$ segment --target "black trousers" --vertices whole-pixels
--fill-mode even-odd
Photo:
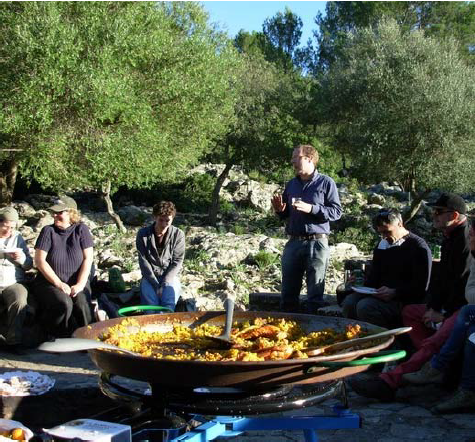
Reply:
[[[33,292],[38,304],[40,324],[48,334],[57,337],[69,337],[76,328],[87,325],[92,322],[91,304],[89,303],[90,291],[89,281],[84,290],[76,295],[75,297],[71,297],[59,289],[54,286],[43,278],[36,278],[33,284]]]

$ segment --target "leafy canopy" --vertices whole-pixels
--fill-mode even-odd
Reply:
[[[453,38],[442,41],[425,36],[422,31],[404,32],[395,20],[383,20],[379,25],[349,34],[346,45],[342,49],[340,58],[332,66],[322,83],[322,120],[328,124],[329,135],[335,147],[352,159],[356,176],[368,181],[393,180],[412,187],[416,183],[420,190],[437,187],[461,191],[473,189],[475,113],[475,75],[473,69],[467,66],[457,50],[458,44]]]
[[[192,2],[27,2],[0,4],[2,20],[0,36],[0,138],[3,148],[21,148],[21,152],[2,154],[15,156],[24,177],[37,180],[46,187],[57,188],[99,187],[105,181],[111,181],[113,189],[123,184],[131,187],[148,186],[157,181],[177,174],[197,160],[213,139],[223,134],[232,118],[235,96],[232,86],[237,53],[224,36],[209,29],[206,15],[200,5]]]

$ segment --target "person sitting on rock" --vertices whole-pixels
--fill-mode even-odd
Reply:
[[[54,224],[43,227],[35,245],[35,265],[39,271],[33,285],[33,292],[39,306],[41,325],[49,336],[60,337],[69,337],[76,328],[85,326],[92,322],[92,310],[89,300],[91,291],[90,286],[90,276],[93,259],[93,238],[88,227],[81,220],[81,216],[74,199],[67,196],[60,196],[49,209],[53,214]]]
[[[432,262],[430,249],[424,240],[404,227],[401,215],[396,209],[383,209],[373,218],[373,227],[383,237],[374,250],[371,269],[364,285],[378,290],[372,295],[351,293],[343,300],[342,310],[344,317],[363,321],[388,328],[400,327],[402,323],[401,312],[404,305],[423,302],[429,284]]]
[[[470,270],[470,262],[469,227],[466,216],[466,204],[460,196],[449,193],[443,193],[435,203],[429,205],[433,207],[433,226],[445,233],[441,248],[441,259],[438,270],[429,288],[427,304],[416,304],[404,306],[402,313],[403,325],[413,327],[409,334],[413,345],[417,350],[408,360],[398,365],[392,370],[381,374],[372,381],[365,379],[356,379],[349,382],[353,389],[360,395],[385,401],[393,400],[398,389],[403,383],[403,374],[417,371],[434,355],[439,351],[448,338],[454,326],[458,311],[466,303],[465,294],[465,288]]]
[[[141,303],[147,305],[157,305],[169,308],[173,311],[181,290],[179,274],[182,268],[185,252],[185,236],[182,230],[172,225],[173,220],[176,214],[176,209],[174,203],[167,201],[161,201],[153,207],[154,223],[139,230],[136,239],[136,244],[142,277],[141,286]]]
[[[417,372],[403,374],[402,378],[406,382],[420,385],[433,383],[437,384],[443,383],[445,375],[453,365],[460,355],[463,354],[463,362],[462,373],[459,387],[453,396],[433,407],[432,411],[438,413],[446,413],[468,408],[475,408],[475,374],[474,370],[475,364],[475,229],[473,219],[470,231],[470,239],[471,257],[470,272],[465,291],[465,297],[469,305],[462,307],[457,316],[454,327],[449,338],[438,353]]]
[[[12,353],[19,354],[23,353],[22,342],[22,334],[24,321],[28,311],[28,290],[25,284],[25,271],[32,267],[33,262],[26,244],[20,233],[14,230],[19,219],[17,211],[12,207],[6,207],[0,210],[0,308],[7,311],[6,336],[0,335],[0,339],[3,345],[2,349]]]

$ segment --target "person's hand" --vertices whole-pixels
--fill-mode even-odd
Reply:
[[[17,263],[19,263],[23,256],[23,251],[22,253],[21,249],[17,249],[13,252],[7,253],[5,254],[13,261]]]
[[[396,290],[392,288],[390,288],[386,286],[381,286],[383,287],[378,288],[376,292],[372,296],[377,298],[385,302],[387,302],[394,298],[396,294]]]
[[[283,202],[281,194],[274,194],[271,200],[271,203],[273,208],[276,213],[279,213],[284,211],[286,207],[286,203]]]
[[[67,284],[61,281],[58,287],[59,288],[66,294],[69,296],[71,296],[71,287]]]
[[[78,284],[78,283],[70,287],[70,296],[73,297],[74,297],[79,293],[84,290],[85,285],[83,284]]]
[[[298,200],[293,203],[293,207],[298,211],[300,211],[306,213],[310,213],[312,209],[312,205],[304,202],[302,200]]]

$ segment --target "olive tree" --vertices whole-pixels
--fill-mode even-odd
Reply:
[[[58,189],[90,188],[102,191],[112,214],[110,194],[120,186],[145,187],[182,172],[208,149],[211,141],[225,132],[232,118],[235,95],[232,87],[237,53],[224,36],[209,27],[206,15],[200,5],[192,2],[93,2],[27,2],[1,4],[0,55],[0,134],[2,170],[5,178],[17,169],[24,178],[38,180],[45,188]]]
[[[361,179],[398,181],[407,189],[416,192],[420,199],[425,192],[436,187],[457,191],[472,190],[475,179],[473,174],[475,153],[474,139],[475,131],[475,76],[473,68],[468,67],[459,54],[456,41],[452,39],[441,41],[425,36],[423,31],[416,30],[404,32],[394,20],[385,20],[373,27],[365,28],[350,34],[339,59],[333,64],[322,82],[321,95],[322,108],[320,117],[328,126],[328,133],[334,146],[352,160],[354,174]]]

